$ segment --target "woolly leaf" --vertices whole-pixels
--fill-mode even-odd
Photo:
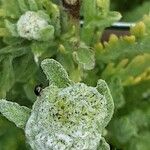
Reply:
[[[108,123],[111,119],[114,111],[114,107],[113,98],[112,97],[109,89],[106,82],[103,80],[98,80],[97,87],[96,87],[99,92],[100,93],[105,96],[105,97],[107,101],[107,111],[108,115],[106,116],[104,124],[104,127],[106,127]]]
[[[79,65],[79,66],[85,70],[90,70],[94,68],[95,64],[95,59],[94,55],[95,57],[94,51],[88,48],[79,48],[78,50],[73,52],[73,55],[75,60]]]
[[[41,66],[43,70],[46,75],[48,80],[49,80],[49,84],[51,85],[51,84],[55,85],[59,87],[65,87],[71,84],[71,82],[69,78],[67,73],[61,64],[56,61],[52,59],[46,59],[42,61]]]
[[[17,127],[24,129],[25,126],[28,119],[30,115],[30,109],[26,107],[18,105],[17,103],[7,101],[3,99],[1,100],[0,101],[0,112],[9,120],[15,123]]]
[[[100,142],[100,144],[97,150],[110,150],[109,144],[106,142],[104,138],[102,138]]]

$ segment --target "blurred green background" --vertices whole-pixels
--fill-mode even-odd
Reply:
[[[125,21],[131,22],[133,21],[137,21],[142,18],[144,14],[148,14],[150,11],[150,0],[111,0],[110,6],[111,4],[111,9],[114,10],[119,11],[122,15],[123,16],[122,20]]]

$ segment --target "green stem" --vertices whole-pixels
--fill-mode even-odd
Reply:
[[[81,36],[82,40],[85,42],[86,42],[87,45],[90,45],[92,41],[94,34],[93,36],[95,28],[96,27],[89,26],[91,27],[87,27],[87,26],[93,19],[96,15],[96,0],[86,0],[88,1],[83,0],[82,3],[83,14],[84,20],[84,25],[82,29]]]

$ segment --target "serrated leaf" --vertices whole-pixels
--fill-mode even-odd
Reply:
[[[28,108],[24,106],[20,106],[19,104],[12,102],[7,101],[3,99],[1,100],[0,101],[0,111],[8,120],[13,122],[15,123],[17,127],[24,129],[25,126],[28,119],[30,115],[31,110]]]
[[[47,77],[47,78],[49,81],[50,86],[51,84],[55,85],[59,87],[66,87],[71,84],[71,82],[66,71],[61,64],[56,61],[53,59],[46,59],[42,61],[41,66],[44,72]]]

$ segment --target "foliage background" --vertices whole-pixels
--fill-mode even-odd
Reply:
[[[117,38],[116,36],[112,35],[109,42],[104,43],[104,46],[100,43],[92,45],[95,51],[96,61],[95,69],[90,70],[80,67],[81,63],[85,63],[89,66],[88,62],[93,64],[93,58],[88,58],[94,54],[89,51],[89,55],[82,54],[78,54],[80,60],[75,63],[69,53],[64,53],[64,47],[67,49],[68,44],[62,41],[63,45],[58,46],[58,43],[53,43],[30,41],[5,36],[7,33],[4,26],[4,18],[2,9],[0,9],[0,78],[0,98],[6,97],[9,100],[15,101],[21,105],[31,107],[36,98],[34,91],[34,86],[41,83],[45,86],[48,84],[39,66],[41,60],[47,57],[53,57],[63,64],[69,73],[71,78],[75,81],[81,81],[94,86],[98,78],[103,78],[108,82],[114,99],[116,109],[112,120],[107,128],[106,137],[111,146],[112,149],[137,150],[150,150],[150,145],[149,141],[150,137],[150,110],[149,106],[150,98],[150,46],[149,42],[150,40],[150,16],[145,17],[142,23],[138,23],[134,29],[131,29],[132,36]],[[25,150],[29,149],[28,145],[25,143],[25,139],[23,131],[15,127],[15,125],[6,120],[4,117],[0,116],[0,150]],[[131,0],[133,1],[125,0],[112,0],[110,4],[111,10],[115,10],[121,12],[123,21],[137,21],[142,20],[143,15],[150,13],[150,4],[149,0]],[[20,15],[19,9],[13,10],[18,7],[15,0],[0,0],[1,8],[4,6],[10,16],[9,21],[15,22],[17,20],[12,18]],[[85,62],[81,62],[80,58],[87,57],[89,61]],[[38,56],[39,62],[38,64],[36,60]],[[103,32],[103,28],[99,31]],[[16,12],[13,15],[12,12]]]

